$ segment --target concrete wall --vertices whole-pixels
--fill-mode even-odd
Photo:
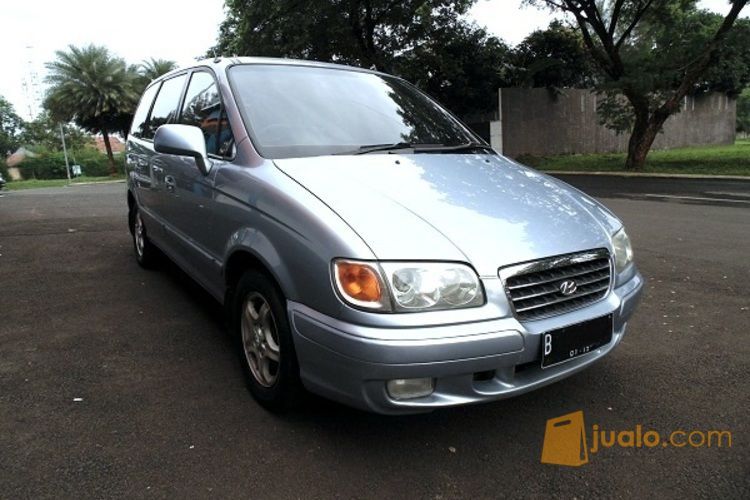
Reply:
[[[561,95],[553,96],[547,89],[504,88],[499,90],[499,119],[490,123],[490,135],[492,147],[508,156],[515,157],[522,155],[543,155],[626,151],[629,134],[618,134],[600,125],[597,113],[597,95],[589,90],[565,89]],[[681,112],[670,117],[655,142],[654,149],[665,149],[695,145],[718,144],[731,144],[735,141],[736,101],[720,93],[711,93],[696,98],[687,97],[683,100]]]

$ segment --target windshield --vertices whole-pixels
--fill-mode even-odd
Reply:
[[[442,108],[411,85],[397,78],[364,72],[328,68],[282,65],[253,65],[236,65],[229,69],[229,79],[248,130],[259,153],[266,158],[284,158],[353,153],[363,148],[401,143],[405,145],[436,145],[455,146],[475,142],[476,137]]]

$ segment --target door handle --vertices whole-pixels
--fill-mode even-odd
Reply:
[[[156,166],[152,166],[152,169],[154,173],[159,173],[163,172],[163,168]]]
[[[176,186],[176,182],[173,176],[167,175],[164,180],[166,187],[168,191],[174,191]]]

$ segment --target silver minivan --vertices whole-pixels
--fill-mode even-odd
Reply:
[[[442,107],[406,81],[378,72],[331,64],[260,58],[230,58],[202,62],[191,68],[173,71],[153,82],[143,93],[127,143],[129,221],[138,263],[151,268],[165,254],[226,307],[252,395],[266,407],[281,408],[297,402],[305,389],[352,406],[387,414],[422,412],[448,406],[496,400],[533,390],[578,372],[606,355],[621,341],[644,284],[634,264],[631,245],[620,220],[598,202],[564,183],[502,157]]]

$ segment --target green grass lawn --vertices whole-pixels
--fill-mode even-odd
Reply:
[[[59,187],[65,186],[69,184],[68,179],[53,179],[45,180],[29,179],[31,180],[14,181],[10,181],[6,184],[6,188],[10,190],[19,190],[40,188]],[[123,176],[90,177],[82,176],[72,180],[71,184],[77,184],[93,182],[101,182],[125,179]]]
[[[750,139],[736,141],[735,145],[694,147],[669,150],[652,151],[648,156],[643,173],[666,173],[717,175],[735,175],[750,176]],[[624,172],[625,154],[586,154],[584,155],[563,155],[544,157],[521,156],[518,161],[543,171]]]

